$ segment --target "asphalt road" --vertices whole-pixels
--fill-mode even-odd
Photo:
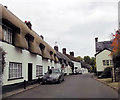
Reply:
[[[65,77],[65,81],[60,84],[53,84],[41,85],[37,87],[27,91],[23,92],[22,93],[11,96],[11,98],[118,98],[118,93],[116,91],[109,87],[97,81],[92,78],[91,74],[85,74],[83,75],[73,75],[67,76]]]

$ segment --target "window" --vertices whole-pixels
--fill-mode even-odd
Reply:
[[[109,60],[106,60],[107,66],[109,66]]]
[[[9,79],[11,79],[22,78],[22,63],[10,62],[9,65]]]
[[[104,59],[103,61],[103,66],[107,65],[106,64],[106,61]]]
[[[4,41],[9,43],[12,44],[12,29],[8,27],[5,25],[3,25],[3,31],[4,37]]]
[[[42,76],[43,74],[43,67],[39,65],[36,65],[36,76],[39,77],[37,76]]]
[[[113,65],[113,61],[111,59],[110,61],[110,65]]]

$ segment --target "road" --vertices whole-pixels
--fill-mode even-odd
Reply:
[[[82,75],[73,75],[67,76],[65,77],[65,81],[60,84],[53,84],[41,85],[37,87],[27,91],[23,92],[22,93],[11,96],[10,98],[118,98],[118,93],[116,91],[109,87],[93,79],[91,74],[86,74]]]

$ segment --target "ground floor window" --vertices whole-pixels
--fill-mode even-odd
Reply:
[[[36,76],[39,77],[37,76],[42,76],[43,74],[43,66],[39,65],[36,65]]]
[[[9,65],[9,79],[14,79],[23,77],[22,76],[22,63],[12,62],[10,62]]]

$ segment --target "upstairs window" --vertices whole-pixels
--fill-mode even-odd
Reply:
[[[39,48],[40,46],[40,48],[42,52],[45,48],[45,45],[41,43],[40,42]]]
[[[26,40],[28,44],[28,49],[29,49],[31,45],[30,46],[30,41],[33,42],[34,41],[34,37],[28,33],[25,35]]]
[[[50,55],[54,54],[52,53],[54,52],[50,51]]]
[[[13,30],[5,25],[3,25],[3,29],[4,41],[10,44],[12,44],[12,40],[13,36],[12,38],[13,32]]]

